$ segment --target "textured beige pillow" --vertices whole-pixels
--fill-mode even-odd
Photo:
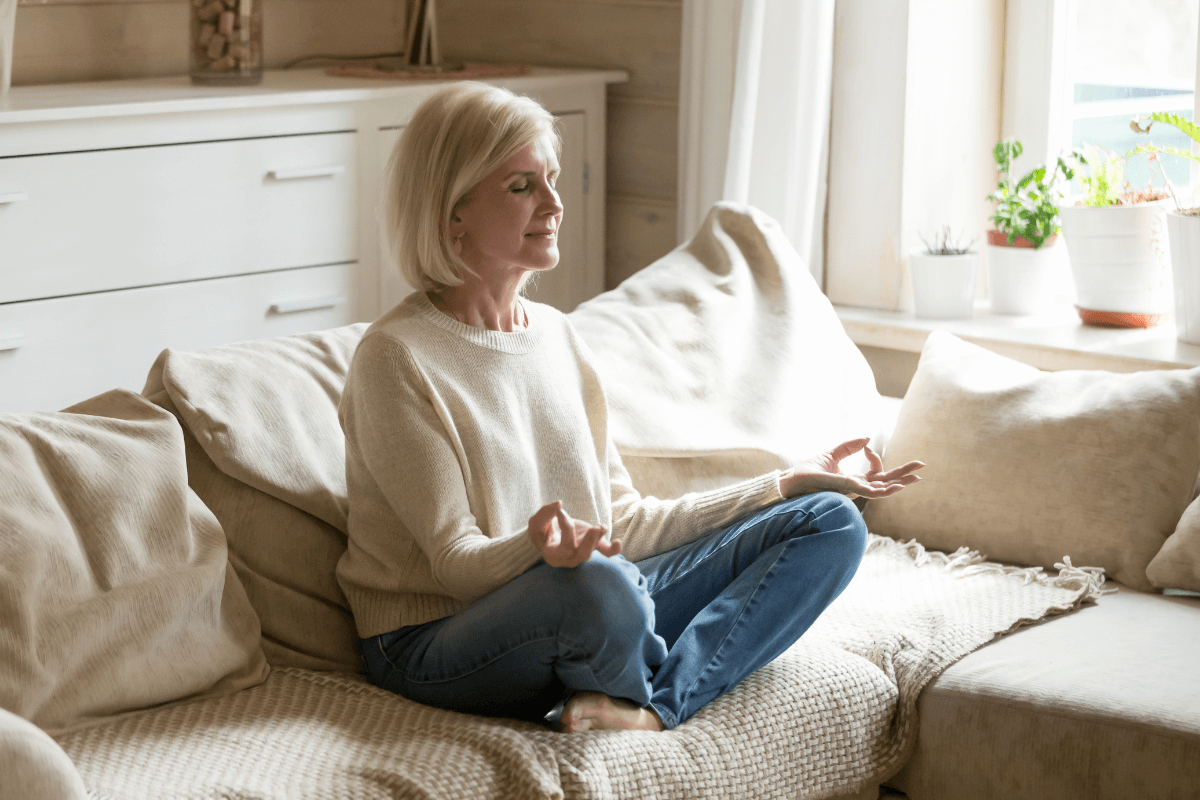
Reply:
[[[966,545],[1000,561],[1051,568],[1068,555],[1076,566],[1100,566],[1114,579],[1138,589],[1152,589],[1145,569],[1174,529],[1192,497],[1200,465],[1200,369],[1119,374],[1097,371],[1043,372],[940,332],[930,334],[883,460],[888,468],[917,458],[927,462],[920,483],[887,500],[868,503],[865,515],[871,531],[896,538],[914,538],[933,550],[953,550]]]
[[[751,206],[724,202],[716,204],[692,239],[608,291],[580,305],[568,317],[594,355],[607,397],[611,435],[635,485],[642,493],[665,497],[725,485],[794,463],[852,438],[875,436],[884,410],[870,366],[845,332],[831,304],[814,281],[806,263],[774,220]],[[867,466],[865,458],[854,456],[843,465],[849,470]]]
[[[359,670],[358,640],[348,606],[335,577],[335,567],[346,546],[346,502],[344,437],[336,414],[350,360],[366,325],[359,324],[327,331],[237,344],[196,351],[164,351],[150,372],[143,394],[178,416],[189,436],[188,465],[189,483],[222,524],[229,543],[230,559],[262,623],[264,653],[272,665],[348,671]]]
[[[220,471],[186,427],[184,433],[189,484],[220,522],[229,544],[229,558],[262,625],[262,650],[271,666],[356,672],[360,669],[357,632],[332,570],[345,549],[345,535],[327,523]],[[174,414],[178,412],[164,390],[149,398]]]
[[[63,730],[123,712],[189,697],[224,695],[264,681],[268,668],[261,650],[259,623],[228,560],[225,538],[218,523],[187,485],[183,440],[177,421],[169,414],[133,393],[115,390],[58,413],[0,415],[0,706],[48,730]]]
[[[1154,586],[1161,588],[1172,588],[1200,592],[1200,498],[1196,498],[1186,509],[1176,528],[1147,568],[1147,575]]]

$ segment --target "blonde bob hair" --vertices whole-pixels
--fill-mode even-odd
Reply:
[[[385,212],[389,243],[404,280],[419,291],[434,291],[463,284],[462,271],[471,269],[452,251],[447,231],[455,211],[470,200],[469,193],[477,184],[519,150],[542,139],[549,139],[557,156],[562,146],[551,114],[531,98],[517,96],[508,90],[476,82],[462,81],[442,89],[423,101],[402,133],[388,161]]]

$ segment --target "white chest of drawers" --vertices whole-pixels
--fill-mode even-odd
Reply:
[[[54,410],[117,386],[139,391],[155,356],[164,348],[189,349],[248,339],[316,330],[376,317],[408,292],[385,257],[376,216],[383,168],[399,130],[436,84],[407,85],[331,78],[317,70],[268,73],[261,86],[230,89],[195,87],[184,77],[13,89],[0,112],[0,411]],[[562,191],[566,214],[560,267],[540,284],[535,297],[566,310],[603,289],[605,83],[624,80],[622,72],[537,69],[527,76],[493,81],[538,99],[559,117],[564,137]]]

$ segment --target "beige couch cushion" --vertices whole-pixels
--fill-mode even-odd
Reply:
[[[844,331],[833,308],[812,277],[805,262],[775,221],[751,206],[722,202],[713,207],[694,238],[608,291],[580,305],[568,317],[592,351],[606,390],[613,439],[636,487],[644,494],[673,498],[687,491],[715,488],[793,464],[848,439],[875,435],[880,428],[881,402],[869,364]],[[844,463],[847,470],[866,467],[860,455]]]
[[[0,800],[86,800],[87,794],[83,781],[68,756],[50,736],[28,721],[0,708],[0,781]]]
[[[356,630],[331,568],[345,549],[345,536],[331,525],[220,471],[187,428],[184,433],[189,484],[222,525],[229,543],[229,558],[262,625],[262,649],[270,665],[356,672],[360,669]],[[178,413],[165,390],[149,398],[170,412]]]
[[[173,417],[135,394],[115,390],[59,413],[0,415],[0,643],[0,705],[46,729],[62,730],[123,712],[193,696],[218,696],[260,683],[268,671],[259,643],[259,623],[228,561],[225,538],[216,520],[188,487],[180,427]]]
[[[1147,576],[1156,587],[1171,588],[1200,592],[1200,498],[1196,498],[1186,509],[1175,530],[1147,567]]]
[[[907,792],[912,800],[1013,800],[1111,800],[1189,798],[1200,796],[1200,626],[1200,598],[1156,595],[1123,589],[1074,614],[1011,634],[964,657],[925,688],[918,706],[920,725],[915,754],[903,771],[889,782]]]
[[[896,538],[914,538],[931,549],[950,551],[967,545],[998,561],[1051,568],[1068,556],[1078,566],[1100,566],[1118,581],[1142,589],[1151,589],[1145,569],[1175,528],[1192,497],[1200,463],[1200,369],[1122,374],[1094,371],[1043,372],[962,341],[945,332],[930,334],[883,460],[888,468],[916,458],[927,463],[920,483],[887,500],[868,504],[865,516],[871,531]]]
[[[322,332],[235,344],[198,351],[164,351],[152,368],[143,393],[178,416],[194,445],[188,448],[189,482],[225,528],[232,562],[262,623],[264,651],[272,665],[324,670],[358,671],[360,661],[353,621],[333,571],[345,548],[346,506],[344,437],[336,414],[351,356],[366,326],[361,324]]]

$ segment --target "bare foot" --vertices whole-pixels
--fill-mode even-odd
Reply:
[[[600,693],[579,693],[570,698],[564,706],[560,723],[564,732],[578,732],[592,730],[645,730],[658,732],[663,730],[662,723],[654,712],[624,700],[613,698]]]

